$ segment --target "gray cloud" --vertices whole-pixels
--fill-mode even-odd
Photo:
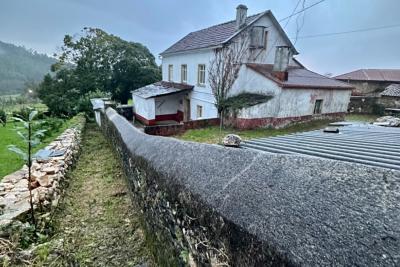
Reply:
[[[192,1],[176,0],[162,1],[151,0],[143,1],[121,0],[117,1],[95,0],[38,0],[34,1],[18,0],[1,0],[0,8],[0,40],[21,45],[50,54],[54,53],[61,44],[64,35],[77,33],[85,26],[98,27],[127,40],[140,42],[146,45],[156,56],[165,49],[189,32],[229,20],[234,19],[236,6],[240,3],[248,5],[250,15],[270,8],[278,19],[285,17],[291,12],[298,0],[266,1],[252,0],[246,1],[212,0]],[[397,47],[400,42],[400,27],[383,30],[298,40],[296,46],[300,53],[298,57],[308,68],[321,73],[330,72],[337,74],[359,68],[400,68],[400,54]],[[306,11],[304,24],[300,36],[373,27],[400,23],[398,12],[400,8],[400,0],[327,0],[326,1]],[[292,38],[296,30],[295,19],[292,19],[285,30]],[[314,4],[317,0],[307,0],[305,5]]]

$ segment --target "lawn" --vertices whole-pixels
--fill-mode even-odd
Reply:
[[[11,123],[7,123],[6,127],[0,126],[0,179],[6,175],[15,171],[22,167],[23,163],[23,160],[19,158],[16,154],[8,150],[8,145],[16,145],[22,148],[26,147],[26,145],[21,139],[16,132],[15,127],[19,125],[19,123],[9,122]],[[76,123],[77,117],[72,118],[72,119],[65,121],[58,131],[52,132],[50,136],[45,139],[41,144],[34,148],[34,152],[44,147],[60,134],[66,129],[72,125]]]
[[[350,114],[346,116],[346,121],[352,121],[369,122],[373,122],[380,116],[376,115],[368,114]]]
[[[331,121],[323,120],[318,120],[320,121],[315,121],[293,125],[282,129],[262,128],[251,130],[240,130],[229,128],[223,129],[222,133],[222,137],[228,134],[235,134],[239,135],[242,139],[247,140],[255,138],[275,136],[307,131],[319,129],[326,127]],[[216,127],[210,127],[199,129],[189,130],[182,134],[174,137],[182,140],[199,142],[204,143],[208,143],[215,144],[219,143],[220,134],[219,127],[215,126]],[[346,121],[353,121],[372,122],[379,116],[371,115],[365,115],[354,114],[346,116]]]

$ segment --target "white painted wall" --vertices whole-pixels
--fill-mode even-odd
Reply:
[[[168,82],[168,65],[173,64],[173,82],[181,83],[181,64],[187,64],[187,83],[195,86],[190,96],[191,104],[191,120],[213,118],[219,117],[215,105],[215,100],[211,89],[208,84],[208,69],[210,62],[214,55],[213,50],[209,49],[199,50],[162,56],[162,79]],[[267,47],[263,49],[259,49],[255,50],[252,57],[246,62],[270,64],[274,63],[276,46],[289,45],[281,35],[268,16],[263,16],[253,25],[260,26],[265,26],[268,32],[267,43]],[[257,74],[253,74],[247,77],[250,73],[249,69],[240,73],[239,77],[245,76],[246,78],[236,83],[236,87],[231,90],[237,93],[243,90],[243,85],[247,84],[247,89],[253,92],[265,92],[265,90],[276,93],[280,90],[273,82],[269,82],[264,78],[256,77]],[[197,85],[197,72],[198,64],[205,64],[207,69],[206,74],[206,85],[203,87]],[[197,105],[203,106],[203,117],[197,118]],[[290,65],[299,65],[291,60]]]
[[[314,110],[315,100],[319,99],[323,99],[322,114],[328,113],[345,112],[347,111],[347,107],[350,100],[351,90],[311,89],[292,89],[284,88],[281,92],[268,102],[248,108],[242,109],[238,114],[238,118],[256,118],[277,117],[279,118],[290,117],[312,115]]]
[[[243,65],[240,70],[237,78],[231,89],[228,93],[229,96],[232,96],[247,92],[248,93],[268,94],[273,95],[277,95],[281,92],[281,88],[273,81],[264,77],[264,76],[254,71]]]
[[[265,15],[258,20],[252,25],[257,26],[262,26],[266,27],[265,31],[267,31],[267,46],[262,49],[257,49],[253,50],[252,54],[247,62],[255,63],[268,64],[274,64],[276,48],[276,46],[288,46],[290,45],[282,36],[276,27],[274,26],[270,17]],[[297,66],[298,64],[290,60],[289,65],[293,65]]]
[[[155,119],[155,103],[154,98],[148,98],[146,99],[136,95],[132,94],[132,98],[134,107],[134,112],[139,115],[147,119],[147,120],[151,120]]]
[[[168,56],[164,56],[162,59],[162,76],[164,81],[168,81],[168,67],[171,63],[173,66],[173,82],[181,83],[181,64],[187,64],[187,83],[194,86],[193,91],[189,94],[191,105],[191,119],[193,120],[200,119],[217,118],[218,114],[214,104],[215,100],[211,89],[208,84],[208,73],[207,69],[214,54],[212,50],[208,49],[209,50],[203,50]],[[206,64],[206,82],[205,86],[199,86],[197,83],[197,73],[199,64]],[[197,105],[203,106],[203,115],[201,118],[197,118]]]

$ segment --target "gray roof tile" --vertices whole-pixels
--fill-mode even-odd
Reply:
[[[165,54],[186,51],[190,50],[210,47],[218,45],[222,43],[232,36],[236,33],[236,20],[231,21],[209,27],[201,30],[190,33],[160,54]],[[247,17],[246,24],[249,24],[255,20],[261,13],[260,13]]]
[[[383,92],[382,91],[381,96],[385,96],[400,97],[400,84],[392,84],[388,86],[387,86]]]

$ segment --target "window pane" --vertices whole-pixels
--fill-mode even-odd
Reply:
[[[205,65],[203,64],[199,64],[198,67],[198,84],[203,85],[205,84]]]
[[[183,64],[182,66],[181,64],[181,82],[187,82],[187,65]]]
[[[202,118],[202,111],[203,107],[199,105],[197,105],[197,118]]]
[[[173,80],[173,65],[169,65],[168,68],[168,80],[171,81]]]

